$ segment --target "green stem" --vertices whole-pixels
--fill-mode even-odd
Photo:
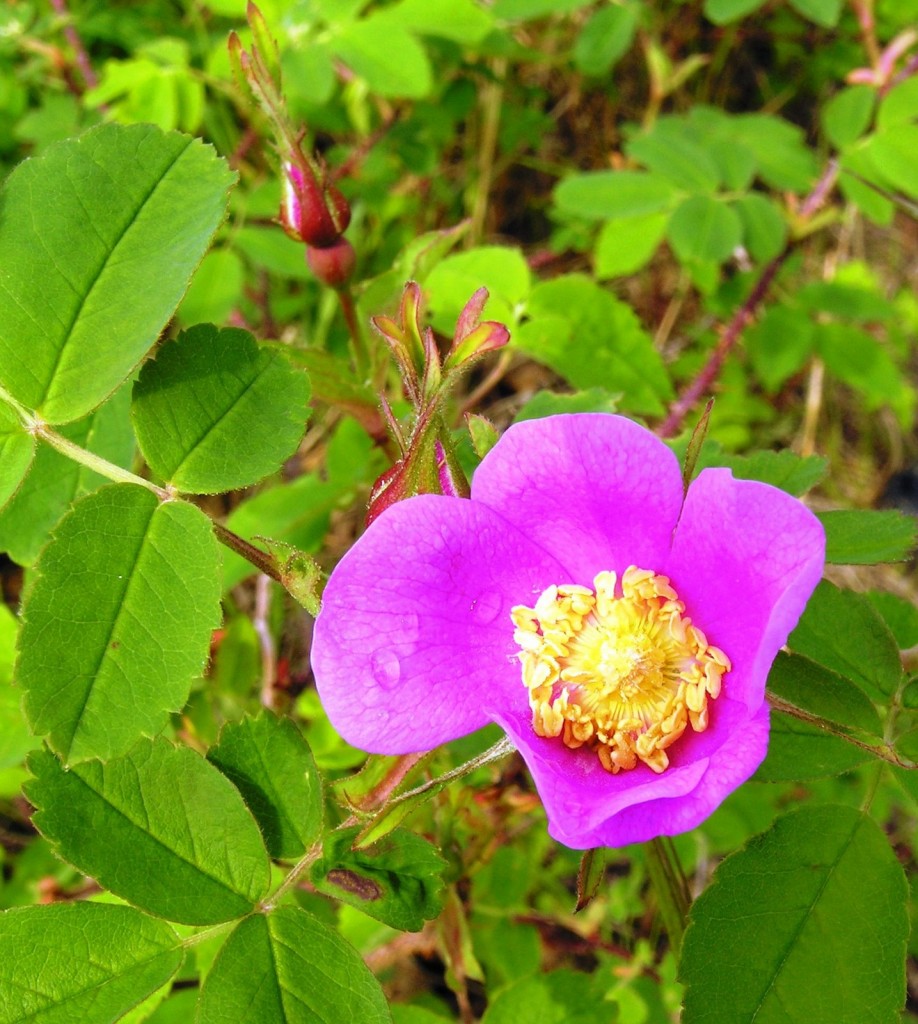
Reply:
[[[277,906],[285,895],[297,885],[302,877],[313,863],[321,857],[323,850],[321,840],[309,848],[303,856],[293,867],[271,896],[261,904],[264,910],[270,910]]]
[[[370,375],[371,369],[370,356],[363,331],[361,329],[352,290],[348,285],[338,291],[338,295],[342,310],[351,340],[355,365],[359,376],[364,377]]]
[[[128,483],[143,487],[151,491],[162,501],[173,500],[176,496],[175,492],[158,486],[154,483],[116,465],[88,450],[81,447],[43,424],[36,423],[32,430],[34,434],[62,454],[116,483]]]
[[[674,953],[678,956],[686,926],[688,912],[691,901],[684,874],[671,840],[664,838],[655,838],[645,845],[645,856],[648,874],[656,897],[662,921]]]

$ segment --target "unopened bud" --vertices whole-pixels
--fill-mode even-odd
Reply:
[[[321,248],[309,246],[306,255],[307,264],[319,281],[337,290],[343,288],[350,279],[355,268],[356,258],[353,246],[346,239],[341,238],[333,245]]]
[[[296,240],[318,248],[333,246],[346,229],[350,221],[350,208],[348,202],[335,186],[322,187],[309,168],[293,162],[284,162],[283,193],[279,219],[286,233]]]

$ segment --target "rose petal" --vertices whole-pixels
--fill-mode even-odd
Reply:
[[[614,775],[603,769],[595,753],[584,748],[570,750],[558,739],[538,737],[533,730],[527,708],[506,708],[495,715],[527,763],[547,814],[551,835],[572,848],[585,849],[600,845],[620,846],[661,835],[672,835],[687,830],[707,817],[739,783],[748,778],[763,760],[767,747],[767,706],[751,719],[744,703],[723,696],[711,705],[711,724],[703,734],[689,730],[668,751],[672,763],[659,775],[643,764]]]
[[[696,625],[703,630],[710,643],[723,649],[735,667],[724,678],[724,690],[755,713],[762,704],[767,674],[777,653],[793,629],[822,574],[824,562],[824,531],[818,520],[801,502],[780,490],[758,482],[734,479],[728,469],[707,469],[691,485],[675,535],[671,555],[664,569]]]
[[[312,663],[321,700],[333,725],[348,742],[371,752],[398,754],[428,749],[483,727],[490,719],[489,711],[517,701],[527,706],[510,616],[512,605],[531,602],[563,573],[562,566],[491,509],[468,500],[427,495],[402,501],[382,514],[343,559],[328,582],[315,628]]]
[[[525,421],[510,428],[482,462],[473,479],[472,500],[491,506],[566,565],[568,579],[552,581],[588,584],[601,569],[622,572],[631,564],[653,569],[664,561],[682,502],[681,474],[676,458],[667,447],[644,428],[622,417],[605,414],[575,414]]]

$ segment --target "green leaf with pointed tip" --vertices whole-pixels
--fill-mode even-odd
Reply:
[[[20,565],[31,565],[48,539],[51,530],[75,498],[108,482],[101,476],[60,453],[48,444],[39,443],[30,471],[6,507],[0,510],[0,550],[5,550]],[[123,468],[130,468],[134,447],[134,439],[129,420],[130,388],[124,386],[108,401],[88,416],[58,429],[63,437]]]
[[[85,902],[74,902],[16,909],[0,914],[0,1024],[84,1024],[116,1020],[175,975],[184,957],[179,939],[167,924],[150,918],[129,907]]]
[[[208,753],[207,758],[236,785],[260,827],[269,853],[272,857],[291,858],[299,856],[320,836],[323,820],[323,805],[321,781],[308,745],[296,725],[289,719],[281,719],[266,711],[256,717],[225,725],[220,734],[218,742]]]
[[[270,863],[260,833],[238,790],[219,770],[194,751],[161,738],[141,741],[126,756],[105,762],[88,761],[68,769],[48,750],[34,752],[27,763],[35,778],[26,784],[25,791],[37,810],[33,819],[37,828],[53,844],[59,856],[115,894],[151,914],[184,924],[205,925],[231,920],[248,913],[269,888]]]
[[[34,731],[68,762],[123,754],[141,735],[159,732],[171,713],[184,706],[193,679],[201,672],[208,656],[211,631],[220,624],[220,558],[208,518],[185,502],[160,503],[150,491],[131,485],[112,485],[82,499],[62,521],[36,565],[36,577],[24,603],[16,678],[25,691],[24,711]]]
[[[915,548],[918,535],[918,524],[914,518],[896,510],[833,510],[817,514],[826,531],[826,561],[832,564],[875,564],[905,560]]]
[[[196,1024],[229,1024],[240,1020],[276,1024],[341,1024],[348,1021],[363,1024],[391,1024],[391,1016],[382,989],[357,952],[334,931],[299,908],[282,907],[267,915],[255,914],[242,921],[233,931],[208,974],[200,996]]]
[[[768,832],[752,840],[744,850],[727,858],[717,869],[712,883],[693,905],[682,950],[680,976],[686,987],[683,1021],[687,1024],[837,1024],[841,1021],[856,1021],[860,1024],[892,1024],[898,1020],[905,994],[904,960],[909,927],[907,909],[908,889],[903,872],[881,829],[865,814],[840,805],[802,808],[779,819]]]
[[[23,428],[19,417],[13,409],[4,402],[0,402],[0,510],[4,507],[15,494],[30,469],[35,453],[35,438]]]
[[[790,649],[855,683],[871,700],[884,701],[897,690],[902,676],[902,667],[897,644],[879,613],[865,596],[822,581],[811,597],[797,626],[788,639]]]
[[[223,161],[199,141],[147,125],[124,126],[108,124],[47,149],[43,155],[18,165],[0,191],[0,382],[16,399],[54,425],[84,416],[113,392],[141,360],[172,314],[225,211],[227,191],[234,178]]]
[[[418,931],[442,910],[442,873],[446,865],[436,848],[425,839],[405,829],[394,829],[371,847],[357,850],[350,849],[359,837],[361,826],[333,831],[326,839],[323,855],[311,868],[310,879],[319,891],[356,907],[371,916],[401,930]]]
[[[294,369],[279,348],[259,347],[248,331],[231,328],[221,330],[208,324],[195,326],[161,348],[154,360],[146,362],[134,388],[132,416],[140,448],[152,470],[161,478],[185,493],[215,493],[246,487],[277,471],[299,444],[308,415],[309,383],[304,372]]]

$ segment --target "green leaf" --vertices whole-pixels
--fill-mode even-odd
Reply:
[[[780,712],[772,712],[767,756],[754,775],[754,781],[767,783],[804,782],[830,778],[848,772],[874,759],[869,752],[817,726]]]
[[[455,42],[473,45],[479,43],[494,27],[494,19],[490,12],[471,0],[401,0],[397,4],[384,10],[386,18],[390,23],[421,34],[449,39]]]
[[[567,394],[561,394],[545,390],[538,392],[521,407],[514,417],[514,422],[520,422],[529,419],[540,419],[552,415],[585,412],[602,412],[613,413],[617,411],[618,405],[616,397],[602,388],[592,388]]]
[[[212,325],[199,325],[181,334],[177,340],[162,346],[155,359],[146,363],[134,388],[132,414],[139,446],[153,472],[180,491],[194,493],[215,493],[246,487],[276,471],[295,450],[301,438],[308,415],[309,381],[305,374],[293,368],[279,348],[259,347],[248,331],[232,328],[219,330]]]
[[[773,259],[783,251],[787,240],[787,224],[781,211],[774,201],[758,193],[750,193],[736,201],[733,206],[741,219],[743,231],[743,243],[753,258],[763,263]]]
[[[553,369],[576,388],[587,389],[599,386],[608,392],[622,391],[622,406],[639,413],[659,413],[671,394],[670,384],[660,356],[629,306],[584,275],[571,273],[537,285],[531,294],[527,309],[530,319],[514,332],[511,345]]]
[[[752,840],[744,850],[727,858],[717,869],[712,883],[693,905],[682,951],[680,976],[686,986],[683,1020],[688,1024],[736,1024],[741,1021],[762,1024],[836,1024],[840,1021],[857,1021],[861,1024],[891,1024],[898,1019],[905,994],[904,957],[908,932],[907,887],[902,870],[882,831],[867,815],[847,807],[825,806],[799,810],[780,818],[768,832]]]
[[[729,140],[752,151],[761,177],[767,184],[778,190],[805,191],[812,187],[819,170],[814,152],[807,144],[802,129],[775,116],[764,114],[748,114],[729,118]]]
[[[875,738],[882,737],[883,728],[876,708],[860,688],[846,678],[807,658],[797,654],[788,654],[782,651],[778,653],[768,676],[768,689],[796,707],[851,731],[861,732]]]
[[[197,508],[182,502],[160,503],[150,491],[131,485],[113,485],[82,499],[62,521],[36,566],[36,577],[24,603],[17,677],[25,692],[24,710],[34,732],[47,736],[49,745],[70,763],[94,756],[109,757],[125,752],[140,735],[157,733],[186,700],[193,678],[201,672],[208,656],[211,631],[219,625],[220,580],[218,551],[208,519]]]
[[[183,954],[179,940],[171,928],[128,907],[84,902],[74,902],[16,909],[0,914],[0,1024],[87,1024],[118,1019],[171,978],[181,965]]]
[[[873,114],[876,96],[875,90],[867,85],[853,85],[838,92],[826,103],[821,112],[822,125],[828,139],[838,149],[843,149],[853,144],[868,130]]]
[[[704,7],[704,15],[715,24],[722,25],[739,19],[757,10],[764,5],[765,0],[705,0]]]
[[[570,175],[560,182],[554,192],[554,201],[561,213],[591,220],[601,220],[645,215],[667,211],[672,208],[678,194],[675,188],[666,178],[649,172],[648,171],[597,171]]]
[[[918,124],[910,123],[899,123],[879,131],[871,137],[866,149],[873,164],[884,183],[912,198],[918,198]]]
[[[723,466],[731,469],[736,478],[760,481],[779,488],[795,496],[802,495],[825,477],[827,470],[827,461],[819,456],[799,456],[789,450],[773,451],[756,451],[743,456],[726,453],[707,446],[703,450],[698,464],[699,469],[709,466]]]
[[[206,254],[193,278],[177,312],[177,316],[182,324],[188,326],[201,322],[218,323],[225,321],[239,304],[244,285],[244,268],[242,260],[234,250],[220,248],[212,250]]]
[[[0,401],[0,510],[4,507],[14,495],[27,475],[34,459],[36,446],[34,437],[25,430],[17,413],[4,402]]]
[[[314,863],[310,870],[311,881],[319,891],[356,907],[365,913],[395,928],[406,931],[419,931],[426,921],[434,919],[442,908],[442,874],[446,864],[434,846],[421,837],[405,829],[396,828],[370,847],[354,850],[350,849],[361,831],[361,825],[331,832],[326,838],[322,858]]]
[[[866,596],[881,615],[891,632],[900,650],[906,650],[918,644],[918,609],[912,601],[889,592],[873,590],[867,592]]]
[[[267,915],[255,914],[242,921],[231,934],[207,976],[199,1000],[196,1024],[226,1024],[244,1019],[248,1021],[275,1024],[341,1024],[348,1021],[363,1024],[391,1024],[391,1016],[381,988],[357,952],[334,931],[299,908],[282,907]]]
[[[430,316],[435,326],[448,336],[452,335],[459,314],[472,294],[480,287],[486,286],[489,291],[484,317],[510,325],[518,320],[516,308],[529,294],[531,287],[531,272],[522,254],[519,250],[498,246],[482,246],[447,257],[434,266],[425,281],[425,291],[429,293]]]
[[[604,1000],[605,992],[586,974],[565,969],[553,971],[519,981],[502,990],[490,1003],[480,1024],[521,1024],[526,1021],[541,1024],[607,1024],[611,1019],[620,1020],[617,1013],[610,1018],[610,1004]]]
[[[37,449],[32,468],[6,508],[0,511],[0,550],[8,551],[11,557],[21,565],[31,565],[48,539],[51,530],[75,498],[107,482],[104,478],[60,453],[47,444],[41,442]],[[134,450],[134,439],[129,420],[130,386],[123,386],[110,400],[83,419],[60,428],[59,433],[65,438],[123,468],[130,468]]]
[[[653,213],[612,219],[604,223],[597,238],[594,252],[596,277],[600,279],[605,279],[635,273],[648,263],[663,240],[669,220],[669,213]]]
[[[675,116],[661,117],[649,128],[631,138],[626,145],[626,153],[631,159],[641,162],[652,172],[671,182],[676,188],[690,192],[712,192],[717,188],[720,178],[718,165],[703,146],[697,142],[691,129],[683,118]]]
[[[208,753],[208,760],[234,783],[259,825],[269,854],[275,858],[295,858],[319,838],[323,821],[323,805],[321,781],[307,743],[293,721],[264,711],[256,718],[247,717],[240,722],[224,725],[217,743]]]
[[[800,309],[786,305],[775,305],[766,310],[764,316],[747,330],[745,340],[747,351],[757,376],[771,393],[776,393],[786,380],[799,371],[813,352],[814,344],[814,326],[809,317]]]
[[[209,925],[246,915],[268,891],[270,864],[260,833],[238,790],[220,771],[195,752],[162,739],[140,741],[126,756],[106,762],[88,761],[67,769],[49,751],[35,751],[27,764],[34,777],[24,789],[37,811],[33,820],[44,836],[53,844],[58,855],[123,899],[154,915],[185,924]]]
[[[589,5],[592,0],[496,0],[494,7],[494,13],[497,17],[510,21],[528,20],[543,17],[548,15],[568,13]]]
[[[234,176],[201,142],[176,133],[165,134],[151,125],[122,126],[109,124],[47,149],[43,156],[24,162],[9,176],[0,195],[4,212],[0,235],[0,383],[26,407],[38,411],[46,422],[57,425],[79,418],[97,406],[126,379],[156,339],[176,307],[226,208],[226,194]]]
[[[826,532],[826,560],[831,564],[872,564],[905,561],[916,547],[916,533],[918,526],[914,518],[896,510],[832,510],[817,514]]]
[[[335,54],[359,76],[364,78],[373,93],[386,98],[423,98],[430,94],[433,84],[433,74],[425,51],[414,35],[404,29],[389,23],[385,12],[379,12],[359,21],[351,21],[335,27],[335,34],[330,44]]]
[[[603,7],[594,12],[579,33],[574,48],[574,59],[576,67],[584,74],[596,76],[608,74],[618,61],[632,46],[640,16],[640,5],[632,3],[625,5]]]
[[[701,262],[720,263],[728,259],[742,239],[742,224],[736,212],[724,203],[708,196],[698,195],[685,200],[674,212],[668,226],[667,236],[677,257],[684,262]]]
[[[12,685],[13,663],[19,622],[5,605],[0,605],[0,771],[20,765],[27,753],[41,742],[31,734],[23,717],[21,709],[22,691]]]
[[[791,650],[852,681],[873,700],[884,702],[897,690],[901,679],[902,669],[898,647],[883,620],[868,598],[849,590],[840,589],[824,580],[818,586],[788,641]]]
[[[819,25],[829,28],[834,27],[838,22],[842,7],[843,0],[789,0],[791,6],[800,14]]]
[[[913,122],[918,108],[918,79],[912,76],[901,81],[887,92],[881,100],[877,118],[877,127],[883,129]],[[863,88],[873,92],[871,86],[861,86]]]

